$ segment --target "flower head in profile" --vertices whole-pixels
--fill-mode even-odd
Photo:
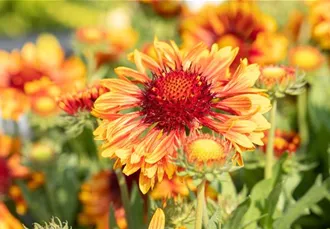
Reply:
[[[261,73],[260,77],[258,81],[258,85],[260,88],[264,88],[268,90],[268,92],[271,96],[280,98],[286,95],[284,94],[296,95],[301,93],[304,89],[306,83],[304,79],[304,74],[298,71],[294,67],[280,66],[266,66],[261,68]]]
[[[285,37],[281,35],[275,34],[277,26],[275,20],[262,12],[253,1],[228,1],[216,6],[210,6],[202,8],[200,12],[194,16],[189,17],[183,21],[181,28],[181,33],[184,47],[189,47],[202,41],[210,47],[213,43],[217,43],[221,47],[231,46],[234,47],[239,47],[239,51],[234,63],[234,68],[238,66],[241,58],[248,58],[249,61],[261,64],[273,64],[279,61],[285,57],[285,52],[287,45],[287,41]],[[272,51],[269,51],[269,46]]]
[[[99,96],[109,91],[108,90],[108,89],[100,85],[96,84],[94,85],[86,88],[77,92],[73,92],[61,95],[57,100],[58,106],[63,110],[70,115],[74,115],[78,113],[80,111],[91,111],[93,107],[94,103]]]
[[[157,60],[136,50],[129,58],[136,64],[137,70],[124,67],[114,69],[120,79],[105,79],[100,83],[110,91],[98,97],[94,105],[93,114],[103,120],[94,133],[97,139],[104,141],[102,156],[118,159],[116,165],[125,165],[123,172],[128,175],[140,170],[140,176],[139,183],[141,191],[145,193],[166,175],[171,179],[176,169],[171,160],[177,156],[177,150],[186,137],[187,130],[191,132],[204,127],[212,130],[229,140],[237,151],[255,148],[255,144],[262,145],[263,131],[269,128],[269,124],[262,114],[270,109],[270,102],[260,89],[252,88],[260,74],[259,67],[255,65],[248,65],[245,59],[228,80],[228,68],[236,56],[238,50],[227,47],[220,50],[216,44],[209,50],[202,42],[188,50],[180,50],[174,42],[166,43],[155,40],[154,47],[157,54]]]

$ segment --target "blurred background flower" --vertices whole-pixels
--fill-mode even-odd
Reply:
[[[330,117],[329,91],[330,87],[329,24],[329,0],[299,1],[206,1],[194,0],[178,1],[156,0],[116,1],[63,0],[59,1],[21,1],[1,0],[0,6],[0,229],[19,229],[22,222],[30,228],[33,222],[49,222],[54,215],[76,229],[143,228],[193,228],[197,188],[202,176],[207,175],[205,194],[209,222],[204,228],[214,228],[221,221],[223,228],[280,228],[289,227],[302,229],[330,227],[328,194]],[[190,164],[196,164],[199,169],[205,165],[209,168],[205,174],[174,165],[173,157],[178,155],[179,141],[191,135],[192,128],[199,137],[191,137],[185,152]],[[265,149],[273,143],[273,177],[264,180]],[[278,99],[274,139],[267,130],[271,99]],[[230,173],[215,173],[228,164],[232,169]],[[233,156],[234,162],[245,166],[237,171],[231,160],[224,161]],[[131,176],[118,178],[119,169]],[[140,183],[145,194],[142,198],[136,183]],[[180,134],[170,135],[166,133],[179,129]],[[123,184],[128,186],[126,195],[122,194]],[[147,97],[141,105],[135,102]],[[94,135],[105,142],[94,141]],[[228,45],[234,47],[217,51]],[[50,225],[60,224],[55,220]],[[207,44],[194,46],[200,42]]]

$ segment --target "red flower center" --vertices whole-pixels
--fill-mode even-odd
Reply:
[[[10,184],[10,172],[8,166],[7,168],[7,163],[5,159],[4,158],[0,158],[0,195],[6,193],[8,188]]]
[[[43,77],[43,73],[36,69],[28,67],[25,67],[20,71],[12,75],[10,79],[10,87],[18,89],[22,91],[24,91],[24,85],[27,83],[32,81],[41,79]]]
[[[144,122],[151,124],[157,123],[157,128],[167,131],[182,129],[186,126],[191,128],[193,125],[193,121],[202,117],[210,113],[211,107],[211,101],[214,97],[210,91],[210,86],[206,81],[204,77],[193,72],[186,72],[182,70],[177,71],[172,71],[168,73],[164,73],[161,75],[155,75],[153,81],[147,86],[142,99],[142,114],[145,115]]]

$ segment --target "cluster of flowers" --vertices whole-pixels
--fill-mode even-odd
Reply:
[[[157,199],[189,195],[189,190],[196,191],[191,179],[210,173],[210,168],[214,173],[228,171],[234,166],[243,166],[243,151],[266,150],[269,141],[273,141],[275,155],[279,157],[285,152],[292,154],[299,148],[300,138],[296,133],[276,131],[274,140],[270,129],[271,125],[264,116],[272,107],[271,103],[287,94],[296,95],[303,85],[300,74],[296,67],[307,72],[317,70],[326,61],[320,49],[330,50],[330,32],[329,1],[319,0],[309,4],[310,11],[311,39],[318,44],[318,48],[299,44],[305,15],[299,12],[292,15],[287,26],[283,31],[279,31],[275,20],[261,11],[253,1],[231,1],[215,6],[207,6],[196,12],[189,12],[182,3],[175,1],[141,1],[144,7],[148,6],[165,17],[177,16],[180,21],[179,33],[182,39],[180,47],[173,41],[166,42],[155,39],[153,43],[144,44],[142,51],[134,50],[127,57],[136,67],[118,67],[114,69],[116,77],[94,81],[89,71],[97,70],[106,62],[114,62],[135,45],[138,36],[123,12],[117,11],[107,20],[124,22],[119,26],[79,28],[76,32],[76,40],[88,62],[86,67],[82,60],[77,57],[66,58],[64,51],[54,36],[41,35],[35,44],[28,43],[20,50],[0,51],[0,113],[5,127],[21,120],[29,113],[39,119],[56,119],[64,112],[68,115],[77,117],[83,112],[90,113],[97,126],[94,131],[95,140],[100,144],[99,150],[102,157],[114,159],[114,168],[120,168],[125,175],[129,191],[136,180],[142,194],[150,193],[152,198]],[[23,157],[21,139],[17,136],[9,136],[4,127],[0,134],[0,195],[5,195],[15,202],[16,212],[21,215],[25,214],[28,207],[16,180],[25,180],[31,192],[45,183],[45,173],[21,164],[23,160],[40,162],[44,159],[54,158],[55,144],[41,140],[31,143],[27,159]],[[114,172],[104,169],[82,184],[79,194],[79,201],[83,207],[77,217],[79,225],[95,225],[99,228],[107,228],[110,206],[114,206],[117,225],[121,228],[128,228],[117,178]],[[0,228],[21,229],[19,222],[12,218],[4,203],[0,202]],[[165,223],[163,210],[157,210],[149,228],[162,228]],[[179,173],[186,174],[182,179]],[[209,196],[213,195],[210,187]],[[91,62],[95,63],[90,70]]]

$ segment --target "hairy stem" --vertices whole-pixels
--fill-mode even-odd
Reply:
[[[298,119],[299,129],[299,133],[301,140],[301,142],[303,146],[307,144],[308,142],[309,136],[307,118],[306,120],[307,114],[307,91],[304,92],[298,96],[298,103],[297,101],[298,109]]]
[[[195,229],[202,229],[203,213],[204,208],[205,204],[205,187],[206,181],[204,180],[198,185],[197,190],[197,205],[196,214]]]

